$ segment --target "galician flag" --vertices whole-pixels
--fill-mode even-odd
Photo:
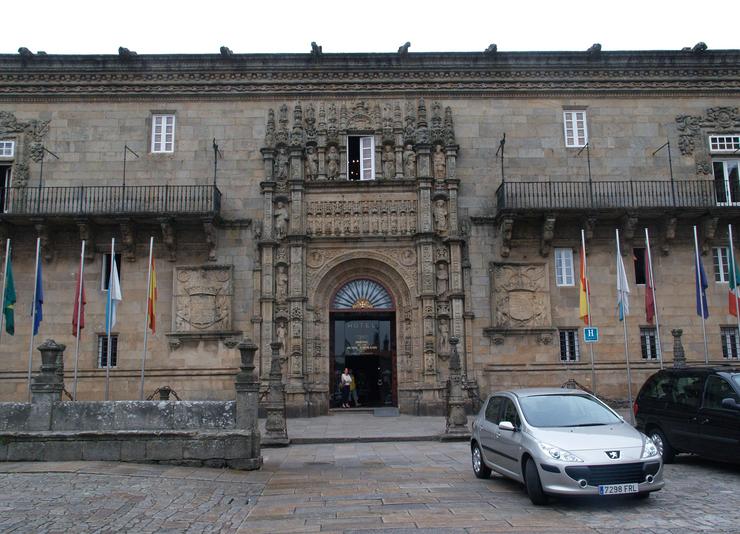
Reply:
[[[156,331],[156,311],[157,289],[157,284],[155,262],[154,257],[152,257],[151,264],[151,272],[147,303],[148,309],[148,326],[154,334]]]
[[[111,278],[109,282],[109,287],[106,305],[106,335],[110,334],[111,330],[116,323],[116,311],[118,303],[122,300],[118,271],[116,262],[112,254],[111,261],[113,261]]]
[[[630,291],[626,274],[621,254],[617,254],[617,301],[619,320],[623,321],[625,317],[629,315],[629,295]]]
[[[740,289],[737,288],[740,286],[740,273],[732,255],[729,255],[729,267],[728,271],[729,275],[729,291],[728,295],[729,313],[737,317],[738,313],[737,305],[740,294]]]
[[[584,248],[582,245],[580,253],[580,289],[579,312],[579,316],[583,321],[585,325],[589,326],[589,307],[588,298],[590,290],[589,284],[586,276],[585,267],[586,261]]]
[[[6,273],[5,274],[5,290],[3,302],[3,313],[5,317],[5,329],[8,334],[14,335],[14,309],[16,302],[16,295],[11,262],[8,258]]]

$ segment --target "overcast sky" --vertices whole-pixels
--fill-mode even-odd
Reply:
[[[597,41],[606,50],[637,50],[678,49],[704,41],[712,49],[740,48],[740,0],[704,0],[696,3],[685,0],[575,0],[555,1],[533,0],[453,0],[444,2],[400,0],[352,1],[224,0],[213,1],[125,0],[116,3],[109,0],[5,0],[0,14],[4,22],[0,35],[0,53],[15,53],[20,46],[49,53],[116,53],[120,45],[140,53],[217,53],[221,45],[226,45],[236,53],[309,52],[311,40],[323,46],[323,52],[395,52],[402,43],[411,41],[411,52],[446,51],[479,51],[496,42],[500,51],[559,50],[585,50]]]

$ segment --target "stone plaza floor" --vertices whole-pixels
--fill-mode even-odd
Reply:
[[[672,532],[738,532],[740,521],[740,468],[682,456],[676,464],[665,466],[666,488],[643,501],[626,498],[559,499],[544,507],[533,507],[520,485],[498,477],[476,480],[470,466],[468,445],[464,442],[409,442],[310,444],[263,450],[265,467],[260,471],[242,472],[232,470],[98,462],[34,463],[0,463],[0,532],[237,532],[245,534],[319,532],[433,532],[437,533],[512,532]]]

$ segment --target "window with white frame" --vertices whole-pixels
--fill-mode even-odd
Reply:
[[[106,368],[108,359],[108,336],[105,334],[98,334],[98,368]],[[118,336],[117,334],[111,334],[110,338],[111,346],[110,360],[111,364],[110,367],[114,369],[117,365],[117,358]]]
[[[111,272],[111,262],[110,264],[111,254],[107,253],[103,255],[101,278],[101,291],[107,291],[109,287],[110,278]],[[116,268],[118,272],[119,284],[121,279],[121,254],[117,253],[115,256],[115,260]]]
[[[154,114],[152,117],[152,134],[151,153],[170,153],[174,152],[175,120],[175,115],[169,114]]]
[[[740,354],[740,341],[738,337],[738,327],[721,327],[721,337],[723,358],[728,359],[738,359]]]
[[[11,140],[0,140],[0,158],[13,158],[14,156],[15,141]]]
[[[375,159],[374,140],[373,136],[348,136],[347,141],[347,176],[349,180],[373,180],[375,176]]]
[[[560,360],[564,362],[578,362],[580,358],[578,340],[578,329],[564,329],[559,331],[560,349]]]
[[[740,204],[740,160],[731,160],[716,160],[712,162],[715,188],[716,201],[718,205],[735,205]]]
[[[740,135],[711,135],[709,138],[710,151],[716,153],[728,152],[732,153],[740,150]]]
[[[640,332],[641,348],[642,358],[646,360],[655,360],[659,359],[660,352],[660,348],[657,337],[656,328],[654,327],[641,327]]]
[[[574,286],[573,250],[569,248],[555,248],[555,264],[556,286]]]
[[[715,283],[729,283],[729,247],[713,247],[713,266]]]
[[[578,148],[586,145],[588,141],[588,133],[586,115],[586,111],[566,110],[563,113],[563,117],[565,140],[566,147]]]

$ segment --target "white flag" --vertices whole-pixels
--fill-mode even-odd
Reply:
[[[617,291],[619,320],[622,321],[625,317],[629,315],[629,295],[630,291],[626,274],[620,251],[618,249],[617,260]]]
[[[109,284],[109,288],[106,309],[106,334],[110,334],[111,330],[116,323],[116,311],[118,303],[122,300],[122,295],[120,287],[119,278],[117,267],[115,260],[115,255],[112,255],[111,260],[113,262],[111,278]]]

